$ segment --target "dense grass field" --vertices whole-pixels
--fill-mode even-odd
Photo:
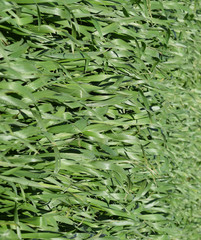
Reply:
[[[199,0],[112,0],[0,0],[0,170],[0,240],[30,239],[121,240],[131,239],[166,240],[201,240],[201,69],[201,4]]]

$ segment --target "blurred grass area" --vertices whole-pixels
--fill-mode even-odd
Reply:
[[[0,57],[1,61],[0,82],[0,166],[0,233],[1,239],[104,239],[108,240],[141,239],[200,239],[201,231],[200,217],[201,213],[200,158],[201,139],[200,120],[200,97],[201,93],[200,74],[200,48],[201,7],[199,1],[182,1],[118,0],[114,1],[46,0],[20,0],[10,1],[0,0]]]

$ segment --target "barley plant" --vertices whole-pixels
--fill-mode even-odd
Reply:
[[[18,0],[0,0],[0,174],[0,240],[32,239],[119,240],[133,239],[162,240],[197,240],[201,239],[201,117],[201,5],[200,0]]]

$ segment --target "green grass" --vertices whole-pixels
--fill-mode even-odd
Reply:
[[[201,235],[201,196],[200,175],[201,131],[200,127],[201,111],[200,97],[201,91],[200,75],[201,53],[201,6],[198,0],[191,1],[171,0],[160,1],[144,0],[87,1],[73,0],[16,0],[10,1],[0,0],[0,13],[0,137],[0,236],[2,240],[29,239],[123,240],[127,239],[188,240],[199,240]]]

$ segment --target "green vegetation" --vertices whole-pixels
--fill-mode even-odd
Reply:
[[[183,240],[200,239],[201,233],[201,176],[200,172],[201,138],[200,120],[201,116],[201,85],[200,81],[201,49],[201,5],[199,0],[160,0],[154,1],[148,0],[16,0],[9,1],[0,0],[0,69],[0,157],[0,240],[32,239],[119,240],[132,239]]]

